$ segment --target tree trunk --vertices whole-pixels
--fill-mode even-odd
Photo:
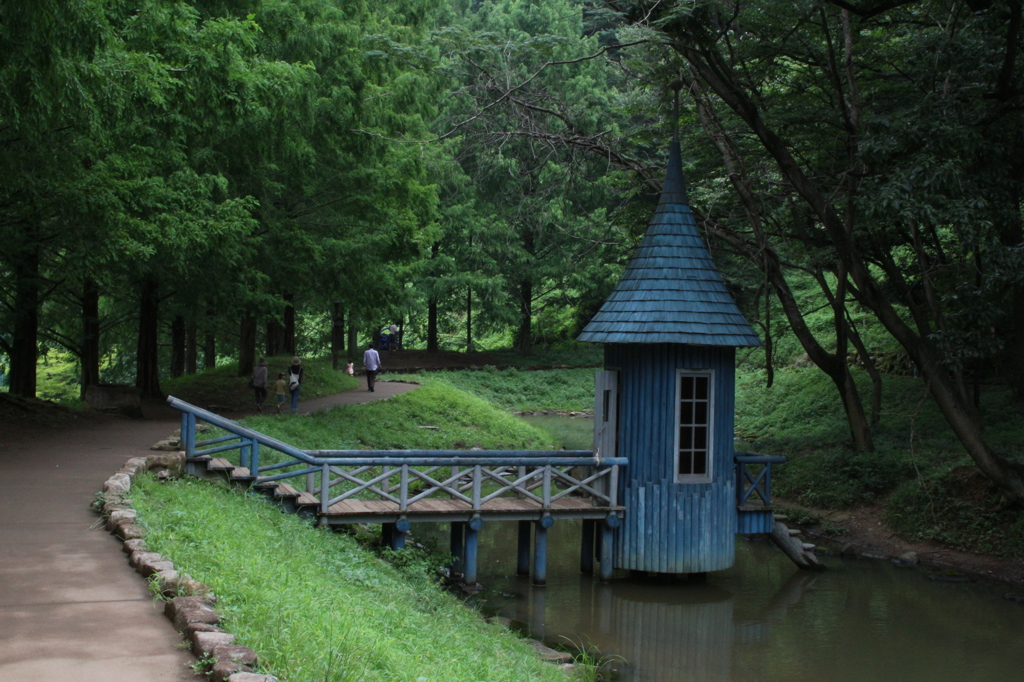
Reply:
[[[517,344],[520,351],[523,355],[532,355],[532,308],[533,286],[532,281],[526,280],[521,283],[519,288],[520,298],[520,321]]]
[[[99,371],[100,350],[99,297],[99,289],[95,281],[90,278],[86,278],[83,283],[82,304],[82,325],[81,366],[81,397],[84,401],[86,387],[100,384]]]
[[[247,312],[241,317],[240,328],[239,357],[238,366],[238,376],[247,377],[251,374],[255,366],[256,348],[256,340],[257,324],[254,316]]]
[[[193,375],[197,373],[198,360],[197,353],[197,325],[192,319],[186,323],[185,330],[185,375]]]
[[[437,317],[438,313],[437,304],[437,300],[432,294],[428,302],[427,352],[438,352],[438,336]]]
[[[211,306],[206,312],[208,327],[204,337],[203,351],[204,355],[204,368],[208,370],[215,368],[217,353],[216,349],[215,322],[215,309]]]
[[[282,353],[284,346],[284,328],[275,318],[266,322],[266,357],[273,357]]]
[[[284,309],[283,348],[286,354],[294,356],[296,352],[295,308],[292,304],[294,298],[293,294],[286,294],[284,297],[286,304]]]
[[[11,345],[10,362],[10,371],[8,382],[10,393],[21,397],[34,398],[36,394],[36,364],[38,356],[38,328],[40,291],[41,283],[39,275],[40,252],[38,245],[24,249],[22,257],[17,257],[14,266],[15,285],[14,300],[14,321]]]
[[[466,309],[466,352],[473,352],[472,319],[472,287],[467,288]]]
[[[356,314],[350,311],[349,316],[347,341],[348,355],[348,362],[356,362],[358,358],[358,343],[357,339],[358,323]]]
[[[183,375],[185,371],[186,331],[185,319],[179,315],[173,319],[171,327],[171,353],[170,374],[172,378],[177,378]]]
[[[335,371],[339,370],[340,358],[344,351],[344,316],[339,301],[335,301],[333,305],[333,313],[331,331],[331,343],[332,365]]]
[[[159,383],[159,292],[158,283],[154,277],[148,277],[142,282],[140,296],[139,331],[138,336],[136,384],[143,398],[163,398]]]

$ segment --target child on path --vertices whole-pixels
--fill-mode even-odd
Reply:
[[[287,388],[286,373],[279,373],[278,378],[275,384],[274,388],[276,399],[276,406],[277,414],[280,414],[282,406],[284,405],[287,398]]]

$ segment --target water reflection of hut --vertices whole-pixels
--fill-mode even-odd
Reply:
[[[613,567],[664,573],[697,573],[728,568],[733,564],[737,518],[733,442],[735,348],[761,345],[760,341],[735,304],[711,258],[688,205],[677,131],[671,144],[667,176],[660,201],[646,235],[617,286],[578,339],[605,344],[605,368],[598,373],[595,403],[595,446],[602,455],[628,457],[629,463],[621,498],[627,510],[621,526],[614,531]]]
[[[665,679],[674,672],[685,675],[687,679],[710,682],[731,680],[735,631],[733,620],[733,593],[711,586],[688,586],[684,589],[665,590],[659,585],[641,585],[631,583],[627,585],[613,585],[598,597],[606,599],[611,627],[618,631],[621,648],[617,653],[630,663],[637,677],[652,679]]]

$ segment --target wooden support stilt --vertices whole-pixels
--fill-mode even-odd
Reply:
[[[538,586],[544,586],[546,582],[547,539],[547,529],[538,523],[535,533],[534,540],[534,565],[532,581],[533,585]]]
[[[476,585],[477,581],[478,557],[478,532],[484,523],[478,516],[467,523],[465,533],[464,584],[468,586]]]
[[[587,575],[593,575],[595,550],[595,521],[585,519],[582,522],[582,532],[580,554],[580,573]]]
[[[518,528],[517,559],[517,569],[516,574],[519,576],[530,576],[530,559],[531,529],[532,523],[529,521],[518,521]]]
[[[405,548],[406,535],[412,526],[406,518],[400,518],[394,525],[394,532],[392,533],[391,544],[391,548],[396,551],[403,549]]]
[[[453,558],[452,564],[450,570],[452,575],[462,575],[464,568],[465,547],[464,532],[465,524],[461,522],[456,522],[451,524],[450,529],[450,552]]]
[[[612,533],[613,529],[606,522],[601,524],[600,529],[600,580],[603,582],[610,582],[612,577],[613,569],[613,563],[612,552],[613,546]]]

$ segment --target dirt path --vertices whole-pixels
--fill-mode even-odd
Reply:
[[[180,647],[181,638],[153,601],[146,584],[128,565],[120,543],[100,526],[89,506],[103,482],[131,457],[150,454],[149,446],[170,434],[181,422],[177,412],[161,405],[147,405],[144,421],[103,418],[70,420],[56,427],[18,423],[7,414],[0,424],[0,462],[6,483],[0,501],[0,676],[0,680],[16,682],[52,682],[63,679],[78,682],[145,682],[206,679],[194,676],[189,666],[195,657]],[[416,385],[381,382],[374,393],[358,390],[300,403],[300,412],[306,413],[333,406],[383,399],[414,389]]]

